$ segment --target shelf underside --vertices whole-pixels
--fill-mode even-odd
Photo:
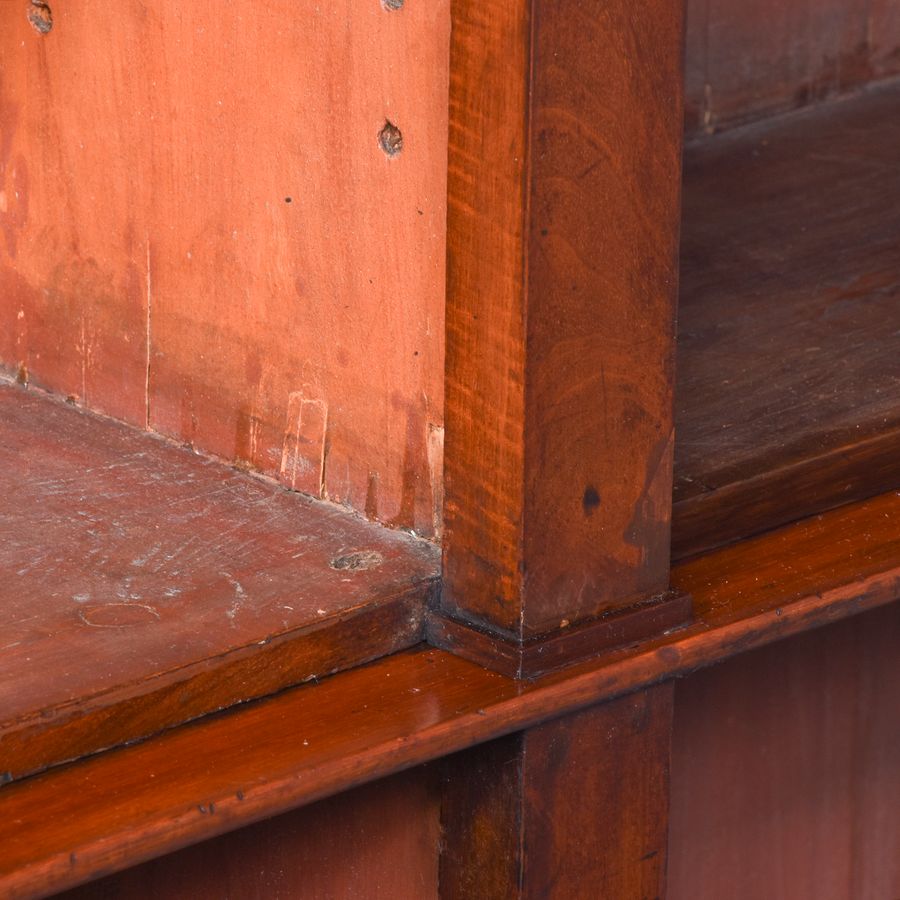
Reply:
[[[374,526],[332,505],[313,501],[163,441],[24,389],[3,384],[0,393],[0,595],[5,630],[0,645],[0,773],[6,779],[112,745],[133,740],[206,713],[390,653],[420,641],[427,594],[438,573],[438,549],[408,535]]]
[[[673,552],[679,558],[845,503],[900,486],[900,88],[891,85],[807,112],[703,141],[686,150],[679,323]]]

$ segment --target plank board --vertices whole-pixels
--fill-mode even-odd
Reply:
[[[425,600],[438,570],[437,548],[403,533],[372,525],[333,505],[312,500],[127,427],[18,387],[0,386],[0,601],[4,622],[0,662],[0,770],[7,778],[114,744],[138,738],[212,710],[382,655],[420,640]]]
[[[0,364],[90,408],[191,443],[200,449],[279,478],[290,487],[351,505],[369,518],[431,535],[439,521],[442,431],[449,9],[447,0],[388,9],[383,3],[231,0],[122,0],[110,16],[84,4],[52,3],[52,29],[42,34],[28,23],[25,3],[0,3]],[[401,130],[403,151],[388,157],[377,139],[387,120]]]
[[[900,485],[900,88],[892,87],[695,144],[686,153],[676,412],[676,473],[673,546],[676,557],[739,537]]]
[[[761,897],[842,900],[849,898],[892,898],[900,896],[900,714],[897,687],[900,682],[900,606],[894,605],[745,655],[677,682],[673,757],[669,879],[670,900],[756,900]]]

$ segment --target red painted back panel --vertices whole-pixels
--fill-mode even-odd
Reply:
[[[446,0],[389,10],[380,3],[219,0],[123,0],[111,9],[90,4],[53,4],[53,28],[43,36],[25,19],[26,4],[3,4],[0,15],[0,361],[6,369],[100,411],[184,440],[204,450],[279,478],[289,486],[352,505],[379,520],[432,534],[439,497],[442,426],[444,252],[449,9]],[[403,151],[391,158],[379,147],[378,134],[387,119],[403,132]]]

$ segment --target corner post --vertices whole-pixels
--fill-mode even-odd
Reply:
[[[679,623],[689,615],[689,601],[667,595],[672,491],[674,346],[681,172],[683,7],[672,0],[607,0],[453,0],[450,90],[444,562],[443,599],[430,631],[434,642],[519,676],[545,669],[540,648],[555,642],[550,656],[560,662],[601,646],[647,636]]]

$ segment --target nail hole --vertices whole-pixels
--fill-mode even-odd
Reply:
[[[400,153],[403,145],[403,137],[398,127],[389,121],[387,121],[379,133],[379,142],[382,149],[387,155],[393,157]]]
[[[49,33],[53,26],[52,15],[49,5],[43,0],[31,0],[31,4],[27,15],[29,23],[41,34],[45,34]]]
[[[379,566],[384,562],[384,558],[378,551],[359,551],[336,557],[330,561],[330,568],[337,570],[344,570],[357,571],[371,569]]]
[[[285,203],[288,204],[292,203],[292,198],[290,197],[285,197]]]
[[[591,516],[596,508],[600,506],[601,502],[601,498],[596,488],[592,485],[588,485],[585,489],[582,500],[583,509],[586,516]]]

